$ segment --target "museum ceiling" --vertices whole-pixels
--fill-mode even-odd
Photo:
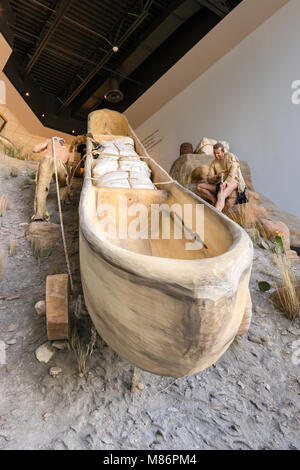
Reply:
[[[6,36],[13,48],[13,52],[4,70],[7,76],[45,126],[69,133],[85,133],[88,113],[97,109],[107,107],[123,112],[219,22],[225,16],[239,4],[241,0],[88,0],[0,0],[2,11],[2,22],[6,10]]]

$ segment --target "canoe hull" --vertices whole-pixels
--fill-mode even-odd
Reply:
[[[114,265],[89,243],[81,232],[80,237],[81,276],[85,300],[91,319],[102,338],[123,358],[140,368],[155,374],[176,377],[191,375],[205,369],[217,361],[234,340],[242,320],[247,299],[250,269],[246,269],[240,277],[237,290],[233,289],[217,299],[198,297],[196,291],[179,293],[178,288],[166,283],[160,283]]]
[[[188,253],[183,251],[176,240],[121,240],[113,241],[107,238],[99,224],[98,203],[109,202],[115,206],[117,198],[112,196],[114,191],[96,187],[92,182],[93,159],[92,154],[92,141],[88,139],[85,177],[80,200],[80,262],[82,283],[86,306],[96,329],[109,346],[123,358],[139,368],[155,374],[176,377],[191,375],[205,369],[217,361],[231,344],[239,330],[249,296],[249,284],[253,254],[252,242],[244,230],[204,201],[170,178],[167,172],[149,156],[123,115],[107,110],[101,110],[89,114],[88,130],[98,142],[105,136],[125,135],[133,138],[136,151],[151,169],[152,179],[157,188],[156,197],[167,195],[168,204],[178,203],[181,208],[186,204],[193,206],[204,205],[205,249]],[[153,200],[146,199],[143,190],[133,190],[130,198],[149,206]]]

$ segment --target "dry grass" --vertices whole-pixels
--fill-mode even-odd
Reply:
[[[22,156],[23,148],[21,145],[14,143],[13,146],[11,146],[7,147],[6,153],[9,157],[14,158],[23,159]]]
[[[131,392],[133,393],[135,391],[138,380],[140,374],[140,370],[136,367],[134,367],[132,379],[131,388]]]
[[[266,231],[264,227],[260,221],[257,221],[256,224],[256,228],[258,231],[260,235],[266,243],[267,241],[268,243],[268,239]]]
[[[89,343],[85,345],[81,340],[78,331],[78,325],[76,319],[74,322],[70,342],[71,349],[74,351],[77,361],[78,368],[79,374],[86,374],[86,369],[87,359],[94,354],[96,346],[99,350],[102,346],[102,340],[98,335],[94,327],[92,325],[90,332],[90,338]]]
[[[77,361],[78,366],[78,370],[80,374],[85,374],[86,370],[87,352],[85,347],[82,343],[79,336],[77,327],[77,323],[75,321],[73,328],[70,341],[70,345],[75,354]]]
[[[290,262],[285,255],[280,255],[282,256],[277,256],[276,263],[278,267],[280,273],[282,284],[278,288],[275,294],[274,298],[275,302],[279,304],[280,308],[284,311],[285,315],[291,320],[293,320],[298,317],[300,317],[300,287],[299,282],[296,278],[291,266]]]
[[[14,177],[18,177],[20,174],[20,168],[18,167],[12,167],[11,171],[10,176]]]
[[[0,198],[0,217],[6,215],[6,212],[8,208],[8,201],[6,196],[5,195],[1,195]]]
[[[16,253],[16,243],[15,239],[10,239],[9,255],[12,256]]]
[[[229,217],[238,224],[245,229],[247,228],[251,228],[256,227],[256,221],[257,219],[255,214],[250,203],[246,204],[239,204],[235,205],[232,209],[226,209],[226,214]]]
[[[51,250],[48,246],[48,242],[46,244],[44,240],[34,239],[36,240],[31,240],[31,246],[33,254],[36,258],[37,258],[39,267],[42,259],[42,258],[47,257],[51,254]]]

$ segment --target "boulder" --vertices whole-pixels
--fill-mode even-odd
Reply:
[[[41,221],[37,222],[31,222],[28,226],[26,230],[26,236],[29,242],[40,250],[46,250],[52,247],[55,243],[61,239],[60,229],[60,225],[48,222]]]
[[[209,170],[209,166],[207,165],[200,165],[192,171],[191,176],[191,183],[198,183],[202,182],[207,181],[207,178]]]
[[[181,184],[186,187],[191,183],[191,174],[196,168],[205,166],[209,167],[211,163],[214,159],[214,155],[211,154],[209,155],[203,153],[201,154],[188,154],[182,155],[176,159],[171,168],[169,172],[172,178],[176,180]],[[251,172],[248,163],[245,161],[240,161],[240,167],[248,190],[254,191],[251,176]]]
[[[189,154],[185,154],[176,159],[172,166],[170,170],[170,176],[181,184],[186,188],[190,183],[191,175],[194,169],[200,166],[205,165],[209,166],[213,158],[213,157],[205,155]]]
[[[213,153],[213,146],[217,143],[219,142],[224,146],[225,152],[229,152],[229,143],[225,141],[219,141],[205,137],[203,138],[202,138],[200,142],[196,148],[195,153],[201,154],[212,155]]]
[[[278,233],[282,234],[283,244],[285,250],[289,250],[290,248],[290,231],[286,224],[282,223],[284,222],[278,221],[269,220],[266,218],[260,218],[259,221],[263,231],[264,231],[266,236],[268,240],[274,242],[276,237]]]
[[[249,202],[255,204],[259,205],[260,203],[260,197],[258,193],[251,190],[247,190],[246,194]]]

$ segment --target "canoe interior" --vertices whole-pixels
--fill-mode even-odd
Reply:
[[[89,117],[89,131],[97,142],[104,140],[113,140],[121,136],[130,136],[134,140],[136,152],[147,164],[151,170],[151,177],[156,189],[132,189],[97,187],[92,184],[90,207],[96,230],[102,238],[108,230],[108,225],[104,225],[103,221],[107,217],[107,213],[100,211],[102,204],[109,204],[114,207],[116,216],[116,236],[108,238],[112,244],[133,252],[156,257],[191,260],[215,257],[226,252],[233,242],[232,234],[222,219],[208,205],[204,204],[204,229],[200,235],[196,228],[196,204],[201,204],[201,201],[174,183],[168,174],[150,158],[123,115],[109,111],[108,115],[104,110],[100,113],[92,113]],[[119,214],[124,214],[124,207],[128,208],[133,205],[138,209],[137,203],[147,208],[147,212],[143,211],[133,211],[131,215],[128,209],[125,223],[123,219],[120,228]],[[190,232],[197,232],[207,248],[203,246],[198,249],[190,249],[193,239]],[[129,229],[134,232],[140,234],[138,238],[133,239],[128,234]],[[89,157],[91,172],[97,161]],[[156,221],[155,237],[150,233]],[[170,215],[170,233],[168,227],[168,211]],[[126,227],[127,235],[124,236],[124,222]],[[189,211],[189,217],[185,216],[185,210]],[[123,200],[127,200],[126,207]]]

